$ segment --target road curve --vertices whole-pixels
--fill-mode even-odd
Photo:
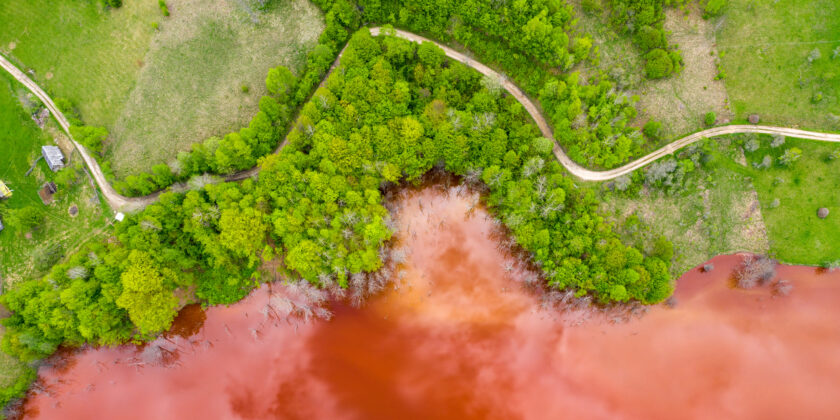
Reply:
[[[697,141],[711,137],[739,133],[776,134],[791,137],[840,143],[840,134],[815,132],[783,127],[752,125],[730,125],[711,128],[681,138],[647,155],[618,168],[602,171],[596,171],[585,168],[570,159],[558,144],[549,125],[535,104],[519,88],[500,73],[460,52],[421,36],[401,30],[372,27],[369,32],[374,36],[387,32],[401,38],[418,43],[428,42],[433,43],[443,50],[448,57],[464,64],[487,76],[498,79],[503,87],[520,102],[536,123],[543,136],[554,141],[554,154],[558,161],[573,175],[585,181],[606,181],[628,174]],[[33,81],[4,57],[0,54],[0,65],[42,101],[71,140],[90,169],[109,205],[116,211],[136,211],[156,201],[160,192],[141,197],[126,197],[117,193],[107,181],[98,164],[84,147],[73,139],[69,132],[70,124],[48,95]],[[237,181],[256,175],[258,167],[224,177],[226,181]],[[342,50],[330,70],[335,68],[344,51]],[[274,153],[278,153],[287,144],[285,139]]]
[[[99,165],[84,147],[73,138],[69,131],[70,123],[48,95],[33,81],[29,77],[10,62],[2,55],[0,55],[0,65],[39,99],[55,118],[62,129],[68,136],[78,151],[101,190],[110,207],[116,211],[133,211],[138,210],[155,201],[160,193],[155,193],[142,197],[126,197],[117,193],[107,181]]]
[[[553,152],[557,159],[571,174],[586,181],[601,181],[610,180],[632,172],[649,164],[682,148],[705,138],[729,134],[744,133],[777,134],[792,137],[831,142],[840,142],[840,134],[814,132],[782,127],[751,125],[732,125],[715,127],[692,134],[677,140],[647,155],[618,168],[602,171],[596,171],[585,168],[570,159],[558,144],[549,125],[536,106],[518,87],[498,72],[479,62],[473,60],[464,54],[421,36],[405,31],[394,29],[394,35],[417,43],[428,42],[433,42],[444,51],[447,56],[473,68],[484,75],[499,79],[503,87],[521,103],[534,120],[544,137],[555,140]],[[379,34],[381,28],[375,27],[370,30],[373,35]]]

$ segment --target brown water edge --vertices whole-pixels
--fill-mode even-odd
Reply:
[[[408,251],[405,277],[360,309],[334,304],[334,319],[300,324],[262,315],[269,301],[290,292],[278,285],[265,285],[237,305],[199,310],[191,306],[177,319],[175,331],[141,351],[133,346],[85,351],[63,356],[61,366],[41,368],[39,382],[25,404],[26,417],[51,419],[316,418],[423,418],[514,418],[537,419],[582,418],[837,418],[840,408],[840,304],[840,273],[820,273],[809,267],[779,267],[778,274],[795,286],[788,297],[774,297],[769,287],[741,290],[730,288],[730,275],[740,257],[727,255],[712,260],[716,268],[709,274],[693,269],[679,280],[675,307],[659,306],[627,322],[613,324],[608,316],[594,314],[584,323],[568,322],[566,313],[540,310],[538,297],[521,286],[526,273],[498,246],[497,227],[477,202],[477,196],[462,189],[407,191],[398,208],[399,235]]]

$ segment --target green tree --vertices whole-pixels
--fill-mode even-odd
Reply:
[[[108,138],[108,132],[106,128],[102,127],[79,125],[71,125],[70,130],[71,136],[77,141],[93,152],[97,153],[101,152],[104,141]]]
[[[280,102],[285,102],[295,90],[296,78],[288,68],[284,66],[279,66],[269,70],[265,81],[267,89],[271,94],[276,95]]]
[[[651,79],[656,79],[666,77],[670,75],[674,72],[674,65],[667,51],[656,48],[645,55],[646,64],[645,66],[646,76]]]
[[[122,292],[116,300],[116,304],[120,307],[126,309],[131,320],[142,334],[154,334],[168,329],[177,313],[178,300],[172,292],[176,280],[177,274],[170,269],[159,267],[152,258],[151,254],[138,250],[133,250],[128,256],[128,265],[120,277]]]

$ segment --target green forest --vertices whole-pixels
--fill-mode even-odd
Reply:
[[[540,103],[562,148],[584,166],[611,168],[642,154],[650,139],[629,123],[636,115],[633,99],[620,95],[606,74],[584,79],[570,68],[598,56],[587,36],[575,33],[573,8],[562,0],[516,1],[504,6],[490,1],[430,2],[315,0],[325,12],[326,27],[300,75],[280,66],[267,73],[266,94],[248,128],[194,144],[191,151],[178,153],[176,165],[158,164],[148,173],[113,182],[119,193],[139,196],[209,174],[229,175],[259,165],[259,177],[238,183],[193,183],[192,191],[162,193],[158,202],[116,224],[111,238],[69,255],[43,278],[20,282],[0,298],[13,315],[3,320],[2,350],[28,363],[52,354],[59,346],[102,345],[144,341],[169,328],[178,311],[188,300],[210,305],[234,303],[263,282],[262,267],[278,263],[289,277],[325,288],[342,289],[360,299],[371,292],[370,279],[387,262],[393,225],[382,198],[387,189],[417,183],[431,170],[446,170],[482,192],[486,206],[506,227],[532,263],[542,271],[546,287],[590,297],[601,303],[636,301],[647,304],[663,301],[673,290],[669,272],[674,247],[662,237],[654,246],[627,246],[598,209],[597,191],[570,178],[552,155],[553,141],[543,138],[523,106],[501,88],[501,81],[489,79],[449,58],[435,44],[418,44],[388,35],[372,37],[364,25],[394,24],[476,52],[477,58],[501,70]],[[86,126],[70,102],[56,100],[71,120],[74,137],[97,153],[108,136],[104,128]],[[654,46],[677,57],[662,35]],[[660,30],[662,17],[660,6],[649,23]],[[285,137],[286,147],[271,155]],[[101,162],[107,176],[109,162]],[[670,69],[678,72],[677,58]]]
[[[591,295],[603,302],[635,300],[646,303],[660,302],[671,293],[668,255],[645,255],[636,248],[623,246],[609,224],[597,212],[594,191],[575,185],[551,155],[552,143],[541,136],[522,106],[467,67],[451,61],[433,44],[419,45],[390,36],[373,37],[363,28],[352,37],[338,67],[302,108],[282,152],[262,159],[259,180],[212,185],[185,193],[162,193],[160,201],[116,226],[115,240],[91,246],[55,266],[45,278],[21,283],[0,299],[14,313],[4,321],[3,349],[27,361],[50,355],[59,345],[106,344],[145,339],[170,327],[179,307],[178,291],[194,287],[196,296],[206,304],[230,303],[242,298],[259,283],[259,267],[266,261],[279,257],[291,275],[323,287],[364,288],[365,275],[380,269],[391,233],[389,215],[382,203],[382,189],[402,181],[414,182],[435,166],[487,186],[486,200],[491,211],[509,227],[518,244],[530,253],[552,288],[575,290],[578,296]],[[290,91],[295,81],[281,76],[281,91]]]
[[[500,69],[529,95],[538,99],[555,132],[555,136],[570,158],[585,166],[596,168],[615,168],[639,156],[658,140],[652,131],[647,135],[629,123],[636,117],[635,99],[619,93],[608,74],[600,73],[583,80],[578,72],[568,72],[575,64],[598,59],[590,37],[576,32],[573,7],[561,0],[518,1],[503,5],[490,1],[457,2],[450,0],[409,2],[385,1],[315,0],[325,12],[326,27],[317,45],[309,54],[305,68],[293,86],[286,86],[283,93],[269,87],[269,94],[260,101],[260,111],[246,128],[194,144],[191,151],[178,153],[176,165],[157,164],[151,173],[129,176],[122,180],[113,179],[115,188],[122,194],[135,196],[144,195],[205,173],[228,175],[249,168],[279,144],[279,134],[287,131],[296,110],[313,93],[351,33],[363,25],[391,24],[470,50],[482,62]],[[668,71],[655,77],[663,77],[679,70],[679,52],[669,44],[661,27],[664,20],[663,1],[653,1],[628,8],[623,2],[615,1],[615,25],[625,28],[630,15],[649,39],[639,46],[657,56],[648,62],[662,66],[662,54]],[[91,146],[96,150],[102,147],[95,136]],[[104,171],[108,172],[108,162],[102,162]]]

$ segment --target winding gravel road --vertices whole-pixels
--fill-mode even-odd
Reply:
[[[830,142],[840,142],[840,134],[815,132],[783,127],[752,125],[727,125],[708,129],[681,138],[649,154],[618,168],[602,171],[594,171],[583,167],[571,160],[554,140],[554,156],[572,174],[585,181],[601,181],[610,180],[632,172],[697,141],[711,137],[739,133],[777,134],[792,137]],[[125,212],[137,211],[157,200],[159,192],[141,197],[126,197],[117,193],[107,181],[97,162],[84,147],[73,139],[69,131],[70,124],[48,95],[33,81],[4,57],[0,54],[0,65],[41,100],[53,115],[79,152],[112,209]],[[534,120],[544,137],[555,140],[552,131],[536,105],[514,84],[502,75],[482,63],[473,60],[464,54],[421,36],[409,32],[393,29],[393,34],[398,37],[419,43],[426,42],[434,43],[444,51],[447,56],[468,66],[487,76],[499,79],[503,87],[521,103]],[[256,175],[259,168],[253,168],[225,177],[226,181],[237,181]],[[369,29],[373,36],[385,31],[379,27],[374,27]],[[281,151],[286,143],[285,139],[274,153]],[[332,67],[336,67],[343,51],[339,55]]]

